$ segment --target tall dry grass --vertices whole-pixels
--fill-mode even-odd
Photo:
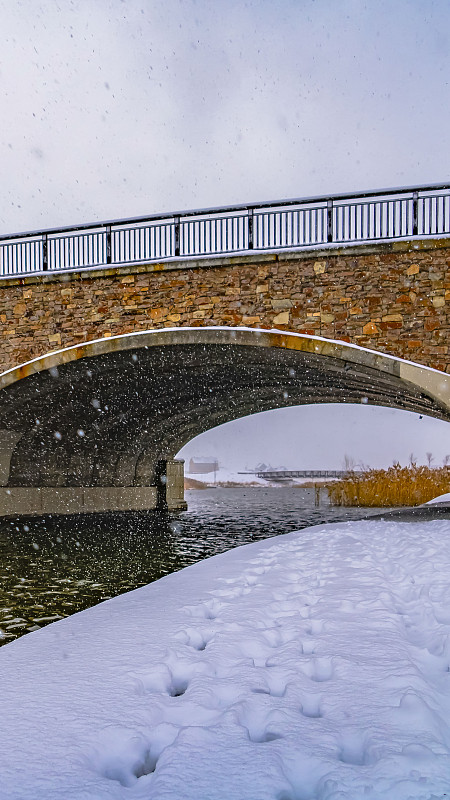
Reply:
[[[349,472],[348,478],[328,486],[331,505],[340,506],[386,507],[395,506],[415,506],[427,502],[435,497],[450,491],[450,469],[446,467],[434,468],[412,464],[407,467],[401,467],[398,463],[386,470],[367,469],[362,472]]]

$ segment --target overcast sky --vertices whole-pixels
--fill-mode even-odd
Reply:
[[[450,74],[450,2],[444,0],[134,0],[0,0],[1,170],[0,231],[8,232],[188,208],[443,181],[450,177],[450,109],[448,81]]]
[[[0,160],[1,166],[0,233],[192,208],[445,181],[450,179],[450,2],[441,0],[94,0],[0,0]],[[445,425],[436,439],[450,452]]]

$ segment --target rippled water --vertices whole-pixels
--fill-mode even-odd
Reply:
[[[186,492],[189,511],[170,517],[154,513],[129,513],[3,520],[0,524],[0,644],[4,644],[23,634],[116,595],[143,585],[200,560],[234,547],[324,522],[361,518],[368,515],[367,509],[314,507],[314,490],[258,487],[249,489],[216,489]]]

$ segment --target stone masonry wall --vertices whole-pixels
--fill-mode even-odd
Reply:
[[[132,266],[35,277],[3,279],[0,283],[0,372],[51,351],[98,338],[162,327],[220,325],[277,328],[347,341],[450,372],[449,334],[450,330],[450,242],[445,240],[362,246],[311,252],[288,252]]]

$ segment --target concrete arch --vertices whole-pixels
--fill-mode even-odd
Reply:
[[[283,331],[219,327],[202,327],[153,330],[97,340],[51,353],[0,374],[0,431],[14,432],[8,487],[154,486],[157,460],[171,457],[193,437],[216,425],[251,413],[280,407],[321,402],[364,402],[410,410],[450,421],[450,376],[427,367],[341,342]]]

